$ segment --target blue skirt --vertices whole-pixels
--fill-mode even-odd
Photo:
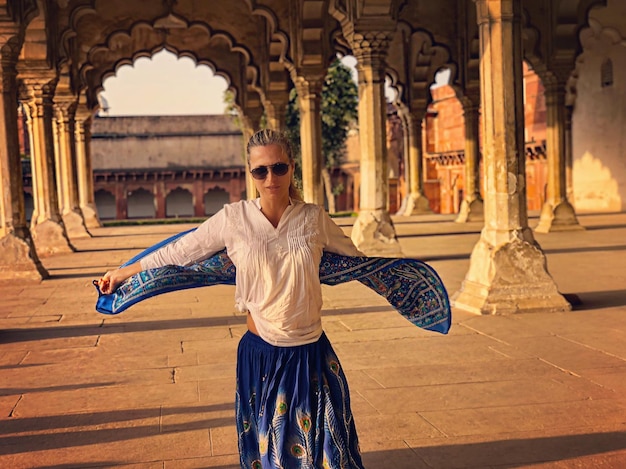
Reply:
[[[347,381],[336,355],[324,333],[316,343],[292,347],[275,347],[248,331],[242,338],[238,346],[236,412],[241,467],[248,469],[298,469],[302,468],[363,469],[354,421],[351,411]]]

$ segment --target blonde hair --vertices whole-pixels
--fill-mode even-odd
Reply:
[[[289,139],[284,133],[270,129],[263,129],[256,132],[248,141],[246,150],[247,154],[247,162],[250,167],[250,152],[254,147],[273,145],[278,145],[288,158],[290,164],[294,164],[294,161],[292,149]],[[300,201],[303,201],[303,197],[298,189],[292,176],[289,188],[289,194],[290,198]]]

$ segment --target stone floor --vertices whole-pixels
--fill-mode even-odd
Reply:
[[[348,376],[364,462],[368,469],[463,468],[625,468],[626,459],[626,214],[580,215],[584,231],[535,235],[547,255],[548,267],[561,292],[576,303],[573,311],[565,313],[531,313],[508,316],[477,316],[455,310],[449,335],[425,332],[409,324],[382,299],[357,282],[325,288],[324,325]],[[238,468],[233,396],[236,345],[245,328],[244,319],[233,311],[233,287],[212,287],[168,294],[139,304],[119,316],[109,317],[94,312],[96,293],[90,281],[155,242],[187,227],[183,225],[97,228],[92,238],[73,240],[78,252],[42,260],[52,277],[39,284],[0,286],[0,468],[52,469],[98,467],[135,468]],[[468,268],[470,252],[478,238],[481,224],[457,224],[444,215],[393,219],[405,256],[423,259],[437,269],[451,294],[458,290]],[[349,220],[338,220],[349,231]]]

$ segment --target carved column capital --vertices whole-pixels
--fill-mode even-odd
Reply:
[[[353,54],[357,60],[357,69],[359,72],[359,81],[365,76],[361,71],[363,67],[371,68],[373,71],[377,72],[373,78],[375,82],[381,81],[384,82],[385,78],[386,59],[389,46],[393,37],[393,32],[389,31],[366,31],[362,32],[354,32],[351,37],[350,42]]]
[[[353,53],[357,58],[362,55],[369,56],[381,55],[385,57],[387,53],[390,43],[393,38],[393,32],[389,31],[365,31],[361,32],[354,32],[350,41]]]
[[[25,104],[30,118],[35,116],[42,117],[46,106],[52,107],[55,89],[57,83],[56,74],[33,75],[27,74],[24,76],[20,72],[19,77],[20,84],[19,87],[19,99]]]
[[[281,89],[279,90],[272,90],[267,92],[262,98],[263,106],[265,110],[269,127],[275,130],[282,130],[285,126],[286,114],[286,110],[289,100],[289,90],[285,89]]]
[[[410,107],[403,105],[398,107],[398,116],[400,117],[403,128],[408,133],[416,131],[419,127],[421,133],[421,124],[426,114],[426,103],[417,102],[413,101]]]
[[[557,75],[551,72],[548,72],[542,76],[542,81],[544,88],[544,94],[546,102],[546,106],[565,106],[566,94],[566,81],[561,79]]]
[[[292,80],[295,86],[299,99],[304,99],[308,100],[310,99],[321,98],[321,94],[324,82],[325,74],[323,71],[318,71],[314,73],[301,70],[298,75],[292,75]]]
[[[67,123],[74,120],[75,115],[77,110],[78,104],[75,97],[71,96],[59,96],[57,95],[54,99],[54,108],[57,119]]]

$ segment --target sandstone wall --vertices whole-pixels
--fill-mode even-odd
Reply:
[[[242,134],[231,116],[221,115],[210,116],[170,116],[102,117],[94,119],[92,127],[92,138],[91,149],[94,171],[104,170],[139,169],[219,168],[244,167],[244,144]]]

